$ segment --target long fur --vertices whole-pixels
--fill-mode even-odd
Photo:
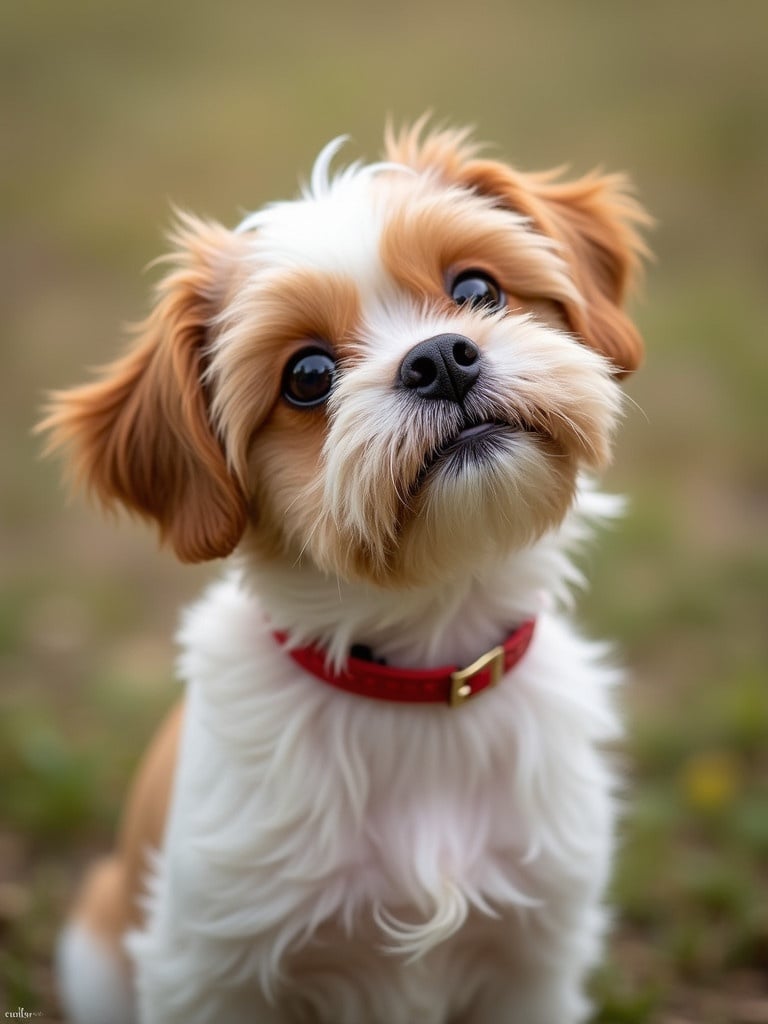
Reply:
[[[75,471],[107,505],[117,502],[155,522],[183,560],[232,556],[223,577],[185,614],[179,638],[186,702],[140,776],[115,855],[81,898],[62,945],[62,990],[73,1021],[93,1024],[114,966],[115,1001],[141,1024],[301,1024],[578,1024],[588,1012],[583,979],[599,956],[607,919],[602,900],[612,858],[616,779],[602,746],[621,735],[612,695],[620,677],[604,647],[582,639],[567,620],[573,590],[583,582],[573,559],[596,525],[617,514],[619,503],[596,492],[588,477],[606,465],[621,409],[619,378],[639,366],[642,344],[621,303],[644,249],[635,229],[645,218],[619,178],[593,176],[567,184],[480,159],[464,133],[432,133],[416,129],[388,135],[385,161],[331,173],[337,142],[324,150],[300,199],[254,212],[234,232],[184,216],[176,237],[177,252],[139,343],[92,384],[54,396],[47,421],[52,447],[73,447]],[[395,666],[468,665],[530,615],[538,619],[532,648],[495,688],[461,707],[400,705],[343,694],[301,671],[273,638],[279,628],[293,644],[320,643],[338,668],[359,642]],[[479,378],[460,402],[426,400],[399,385],[400,365],[416,345],[446,333],[464,335],[478,351]],[[338,370],[330,400],[310,411],[280,397],[284,367],[309,344],[333,356]],[[495,277],[506,298],[503,309],[456,307],[449,283],[470,267]],[[497,425],[490,448],[456,450],[459,431],[480,422]],[[83,965],[98,950],[98,993]]]

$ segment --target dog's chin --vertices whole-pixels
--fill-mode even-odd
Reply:
[[[549,437],[527,428],[490,422],[466,428],[428,463],[402,525],[400,543],[391,564],[390,580],[414,586],[423,580],[444,579],[481,571],[500,557],[528,546],[562,522],[575,495],[576,467]]]
[[[345,530],[331,510],[317,508],[309,536],[297,538],[301,561],[312,561],[322,571],[350,581],[363,581],[384,588],[410,588],[442,582],[481,572],[500,557],[528,546],[563,520],[575,494],[576,464],[552,438],[528,428],[492,420],[468,425],[425,456],[424,462],[407,495],[398,502],[398,523],[383,537],[380,520],[372,517],[363,530]],[[386,504],[388,495],[381,479],[381,502]]]

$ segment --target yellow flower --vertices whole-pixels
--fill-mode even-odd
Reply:
[[[731,803],[742,785],[742,768],[736,757],[725,751],[708,751],[691,756],[683,767],[681,775],[681,785],[687,800],[693,807],[705,811],[715,811]]]

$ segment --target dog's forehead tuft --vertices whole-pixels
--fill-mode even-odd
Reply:
[[[332,141],[321,152],[314,165],[309,183],[303,187],[299,198],[270,204],[246,217],[237,228],[238,233],[251,235],[251,250],[256,260],[274,267],[300,267],[353,276],[360,282],[379,272],[379,244],[386,211],[386,188],[382,187],[384,177],[416,176],[416,172],[402,164],[387,162],[364,164],[356,162],[331,173],[331,162],[345,139],[341,137]]]

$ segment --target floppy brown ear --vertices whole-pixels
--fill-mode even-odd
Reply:
[[[557,242],[584,303],[564,302],[564,309],[572,330],[587,344],[608,357],[622,375],[634,371],[642,363],[643,343],[638,331],[623,309],[627,293],[648,251],[635,226],[650,224],[651,220],[630,194],[627,181],[620,175],[591,174],[571,182],[557,182],[554,174],[523,174],[495,161],[469,160],[460,170],[463,183],[483,194],[499,198],[507,207],[530,217],[536,228]]]
[[[172,237],[178,252],[168,259],[174,266],[158,287],[156,304],[129,353],[103,369],[100,380],[78,388],[53,394],[40,430],[50,432],[49,449],[71,448],[74,476],[92,489],[103,504],[110,507],[117,503],[158,522],[162,539],[170,541],[181,561],[196,562],[229,555],[240,539],[246,523],[246,501],[241,488],[228,470],[224,453],[210,422],[203,380],[209,327],[218,310],[237,237],[219,225],[202,222],[184,215]]]

